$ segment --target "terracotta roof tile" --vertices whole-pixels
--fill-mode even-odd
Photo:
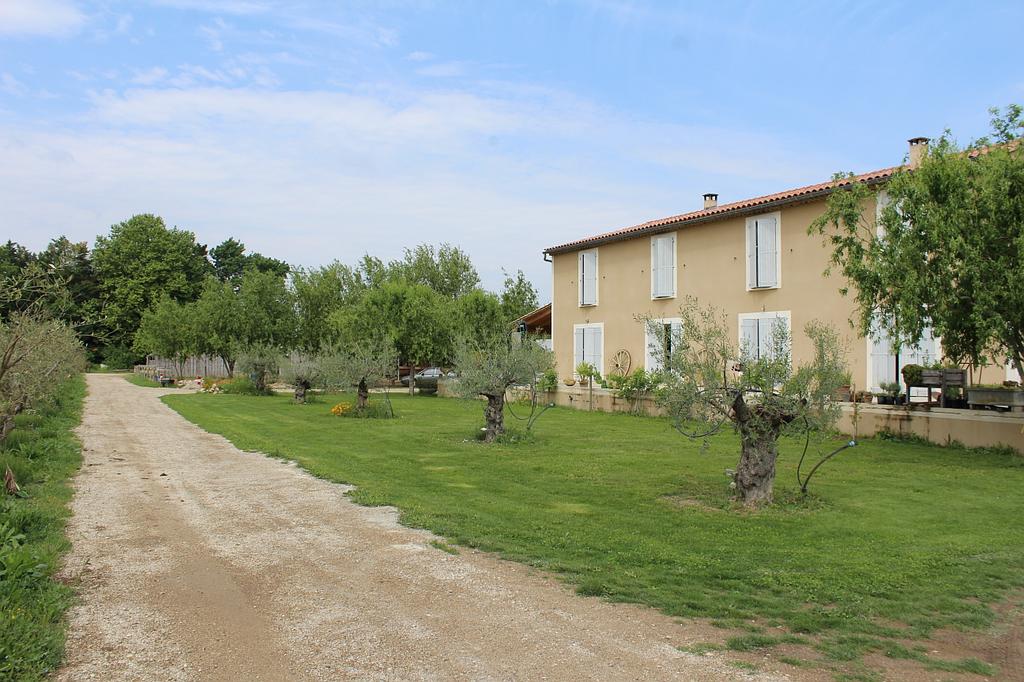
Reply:
[[[847,186],[854,182],[876,183],[889,178],[903,166],[896,166],[858,175],[841,181],[837,184],[832,180],[825,182],[691,212],[654,220],[555,246],[545,249],[545,253],[557,253],[577,250],[593,245],[637,237],[646,233],[654,233],[669,225],[679,226],[691,223],[700,223],[724,218],[753,209],[800,201],[828,193],[837,187]]]

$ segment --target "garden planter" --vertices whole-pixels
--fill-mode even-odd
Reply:
[[[1015,412],[1024,412],[1024,390],[1020,389],[990,388],[969,388],[967,401],[970,407],[981,406],[1000,406],[1007,407]]]

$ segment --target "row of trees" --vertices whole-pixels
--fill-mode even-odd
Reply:
[[[12,241],[0,247],[0,274],[14,278],[31,266],[47,270],[66,283],[66,297],[47,311],[75,328],[94,360],[125,368],[147,352],[180,359],[196,353],[221,357],[231,371],[241,348],[261,344],[313,354],[334,345],[390,336],[402,361],[411,364],[451,364],[457,337],[480,337],[486,330],[505,324],[537,306],[536,292],[520,271],[507,277],[500,295],[484,291],[470,258],[457,247],[420,245],[406,250],[402,258],[389,262],[368,255],[351,265],[337,262],[324,267],[292,270],[282,261],[256,253],[247,253],[243,243],[231,238],[209,250],[189,231],[168,227],[158,215],[138,215],[111,227],[109,233],[97,238],[93,249],[62,237],[53,240],[43,252],[33,253]],[[12,312],[1,301],[0,314]]]
[[[237,281],[245,271],[272,272],[283,278],[289,270],[287,263],[257,254],[247,254],[241,243],[231,238],[209,251],[189,231],[167,227],[161,217],[150,215],[138,215],[112,226],[108,234],[97,237],[94,248],[58,236],[39,254],[11,241],[0,247],[0,275],[8,276],[10,282],[27,281],[24,275],[31,266],[47,272],[62,283],[64,294],[58,303],[48,305],[46,313],[63,321],[74,328],[87,348],[93,361],[105,361],[116,366],[129,366],[136,355],[133,345],[143,313],[164,297],[182,304],[197,300],[208,276],[223,282]],[[10,314],[12,305],[0,302],[0,315]]]
[[[206,355],[220,357],[231,374],[239,357],[257,347],[278,349],[281,354],[302,354],[309,357],[344,349],[387,345],[393,347],[397,360],[410,365],[452,365],[460,341],[479,342],[497,332],[507,332],[513,320],[537,306],[536,292],[521,272],[507,278],[501,295],[481,290],[477,273],[466,255],[458,249],[446,245],[437,251],[426,245],[407,251],[403,260],[387,264],[367,255],[355,267],[337,263],[321,268],[295,271],[288,280],[275,271],[250,269],[229,280],[207,277],[196,300],[185,304],[165,294],[142,316],[135,339],[135,350],[174,359],[181,369],[189,356]]]

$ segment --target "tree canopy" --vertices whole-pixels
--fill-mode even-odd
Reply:
[[[856,326],[863,335],[874,334],[880,327],[902,345],[916,345],[927,326],[942,338],[944,354],[958,362],[975,366],[1010,361],[1024,377],[1024,150],[1019,141],[1024,129],[1021,106],[1011,105],[1002,113],[993,108],[993,138],[982,138],[961,149],[947,132],[932,145],[918,167],[902,167],[883,188],[856,183],[837,189],[829,198],[826,211],[810,228],[825,236],[833,251],[832,259],[852,288],[858,308]],[[839,175],[836,182],[845,182],[849,176]],[[882,209],[873,213],[876,202]]]
[[[195,235],[189,231],[166,227],[162,218],[149,214],[141,214],[112,226],[109,235],[97,237],[92,256],[93,265],[99,284],[99,297],[112,342],[130,347],[144,311],[163,295],[179,302],[191,302],[198,297],[206,275],[211,272],[205,246],[196,242]]]

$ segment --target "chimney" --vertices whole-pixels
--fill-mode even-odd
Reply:
[[[909,146],[909,167],[912,169],[918,168],[927,154],[929,142],[929,138],[923,137],[916,137],[908,140]]]
[[[708,209],[717,207],[718,193],[706,193],[703,195],[704,205],[704,209]]]

